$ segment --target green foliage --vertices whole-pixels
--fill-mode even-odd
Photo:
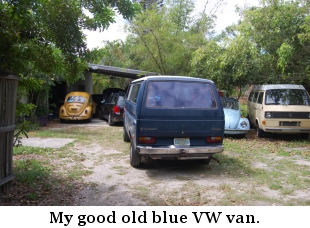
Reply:
[[[247,104],[240,104],[241,116],[246,118],[248,115],[248,113]]]
[[[15,171],[16,175],[16,181],[34,187],[36,186],[37,180],[44,179],[48,177],[50,172],[47,168],[42,165],[40,161],[34,160],[22,160],[18,161],[15,161],[16,165]]]
[[[306,38],[309,33],[308,26],[306,26],[306,16],[309,11],[309,7],[301,1],[274,1],[269,1],[262,7],[248,9],[244,11],[244,20],[242,21],[238,30],[241,36],[244,36],[254,44],[260,54],[260,59],[257,59],[259,63],[257,71],[260,75],[260,81],[267,83],[307,83],[309,76],[308,60],[309,50],[309,42]]]
[[[44,0],[40,1],[39,5],[37,1],[22,0],[18,1],[1,1],[0,6],[0,15],[1,19],[0,34],[0,71],[6,71],[13,72],[18,75],[28,69],[29,64],[38,72],[54,77],[53,74],[60,76],[59,74],[70,82],[77,80],[81,75],[87,66],[87,56],[88,52],[83,32],[83,28],[93,30],[100,29],[104,30],[114,21],[115,11],[117,11],[127,19],[131,19],[140,9],[139,3],[133,3],[129,0],[120,1],[114,0],[105,1],[101,0],[97,1],[77,0],[54,0],[56,1]]]
[[[307,84],[309,81],[309,60],[308,62],[310,40],[308,38],[310,29],[307,23],[308,18],[304,16],[309,12],[309,7],[301,1],[281,1],[271,0],[266,2],[260,7],[245,8],[244,10],[239,9],[239,14],[243,16],[239,24],[228,27],[224,33],[216,39],[202,46],[192,53],[193,58],[191,64],[193,68],[191,75],[197,75],[211,79],[216,83],[218,88],[227,90],[230,95],[236,86],[242,91],[251,84],[278,83],[288,83]]]
[[[191,53],[205,42],[205,29],[198,29],[197,22],[192,15],[193,9],[193,5],[192,1],[173,1],[173,4],[159,8],[150,9],[137,16],[130,24],[127,29],[130,35],[128,37],[126,42],[130,44],[130,56],[136,68],[162,74],[177,75],[189,75],[191,70],[190,64],[191,58]],[[206,26],[200,26],[203,28],[210,26],[207,20],[199,20],[200,23],[205,22]],[[196,26],[195,29],[191,29],[192,24]]]
[[[17,123],[19,119],[24,117],[25,116],[30,116],[31,112],[36,106],[34,104],[30,103],[25,103],[18,101],[16,107],[16,111]]]
[[[104,47],[99,49],[97,48],[91,51],[90,55],[89,55],[92,60],[92,63],[123,68],[132,68],[132,62],[128,53],[126,50],[128,45],[119,40],[113,41],[108,41]],[[98,75],[94,74],[92,75],[93,83],[93,93],[101,93],[105,89],[111,87],[116,87],[120,88],[125,89],[128,84],[128,80],[124,78],[118,77],[113,77],[106,75],[98,74]]]
[[[291,45],[287,43],[283,43],[277,51],[277,53],[279,57],[278,62],[278,66],[282,71],[282,73],[285,73],[285,70],[288,65],[289,61],[290,62],[292,55],[294,51],[292,46]]]
[[[17,125],[14,134],[14,138],[13,145],[14,147],[18,147],[22,146],[22,142],[21,141],[24,136],[27,138],[28,138],[28,133],[33,130],[37,130],[41,127],[38,122],[32,122],[28,120],[20,118],[18,122],[16,123]]]

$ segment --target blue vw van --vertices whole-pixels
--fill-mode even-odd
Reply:
[[[130,142],[130,165],[137,168],[141,163],[141,156],[147,156],[153,159],[177,159],[181,160],[192,159],[199,159],[205,163],[208,164],[215,153],[223,152],[224,120],[224,115],[223,110],[215,84],[211,81],[205,79],[181,76],[148,76],[132,81],[127,90],[125,98],[123,137],[125,142]]]

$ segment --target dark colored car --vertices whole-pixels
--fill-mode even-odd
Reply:
[[[113,93],[106,99],[108,100],[102,100],[101,103],[100,114],[100,119],[105,119],[107,120],[109,125],[112,126],[116,123],[118,123],[123,122],[124,104],[124,100],[125,92],[121,91],[117,93]]]
[[[120,91],[125,93],[125,90],[120,88],[106,88],[108,89],[104,89],[102,93],[102,97],[101,101],[103,100],[107,100],[109,96],[113,93],[117,93],[120,92]]]
[[[214,154],[223,152],[224,122],[224,113],[215,84],[209,80],[198,78],[178,76],[148,76],[131,82],[127,91],[125,100],[124,127],[123,138],[125,142],[130,142],[130,162],[131,166],[136,167],[140,165],[142,156],[146,156],[154,159],[165,160],[163,159],[190,160],[198,159],[207,164],[210,162]]]
[[[96,101],[97,106],[96,115],[95,113],[94,117],[99,117],[100,119],[100,116],[101,104],[103,100],[107,100],[112,93],[118,93],[120,91],[124,92],[126,91],[120,88],[107,88],[106,90],[105,88],[101,94],[92,94],[92,98],[95,103]]]

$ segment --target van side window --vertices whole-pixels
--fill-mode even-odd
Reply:
[[[255,103],[256,103],[258,95],[258,92],[255,92],[253,96],[253,100],[251,100]]]
[[[257,102],[258,104],[262,104],[263,100],[263,96],[264,92],[260,92],[258,96]]]
[[[251,102],[253,98],[254,93],[252,92],[251,92],[248,98],[248,102],[249,100]]]
[[[137,98],[138,94],[141,84],[132,84],[132,86],[131,87],[128,96],[129,94],[128,100],[129,100],[134,103],[136,103]]]

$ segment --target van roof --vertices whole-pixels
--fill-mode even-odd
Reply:
[[[137,79],[131,82],[135,82],[149,80],[169,80],[173,79],[188,80],[194,80],[204,82],[209,82],[213,83],[214,82],[208,79],[200,78],[185,76],[178,76],[166,75],[162,75],[158,76],[154,75],[155,76],[147,76]]]
[[[253,91],[256,90],[261,90],[278,89],[305,89],[304,86],[300,85],[292,84],[267,84],[269,85],[265,85],[253,86]]]

